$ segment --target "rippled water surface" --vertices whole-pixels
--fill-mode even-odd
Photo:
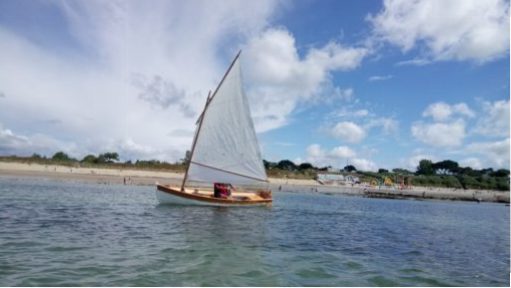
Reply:
[[[218,208],[157,205],[153,187],[102,185],[0,177],[0,286],[229,286],[446,286],[451,285],[474,286],[509,286],[509,207],[499,204],[372,199],[299,193],[276,193],[273,208]]]

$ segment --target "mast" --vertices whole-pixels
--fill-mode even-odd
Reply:
[[[191,161],[192,158],[194,153],[197,141],[201,128],[205,114],[210,103],[213,99],[232,68],[234,64],[237,60],[241,54],[241,50],[240,50],[232,62],[222,78],[222,79],[216,88],[212,96],[210,98],[211,92],[212,91],[209,92],[207,101],[206,102],[204,109],[201,115],[200,116],[198,129],[193,141],[192,148],[190,155],[190,157],[185,174],[181,187],[181,191],[183,192],[184,191],[184,187],[187,179]]]
[[[204,114],[209,103],[210,103],[211,97],[211,89],[208,93],[208,95],[205,106],[198,120],[198,127],[193,139],[191,152],[188,161],[184,177],[182,183],[181,187],[181,191],[183,192],[186,181],[188,177],[188,173],[192,156],[195,149],[196,144],[199,132],[202,125],[203,119]]]
[[[211,98],[212,101],[214,97],[215,97],[219,89],[227,76],[232,68],[234,64],[239,57],[241,53],[241,50],[240,50],[230,65],[228,69],[224,75],[221,81],[216,88],[214,92],[212,97]],[[204,115],[206,111],[206,108],[203,113]],[[206,107],[207,109],[207,106]]]

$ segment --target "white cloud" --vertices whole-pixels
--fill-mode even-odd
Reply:
[[[377,75],[369,77],[369,79],[368,79],[370,82],[379,81],[389,80],[393,78],[393,75],[386,75],[382,76]]]
[[[357,153],[350,148],[346,146],[341,146],[335,147],[329,151],[323,150],[319,144],[313,144],[306,148],[307,155],[306,158],[307,162],[319,167],[330,166],[337,168],[343,168],[347,163],[355,166],[357,170],[368,171],[377,171],[378,167],[373,161],[363,158],[357,158]]]
[[[465,150],[470,153],[478,154],[485,158],[489,166],[500,168],[505,167],[509,168],[510,160],[510,139],[508,138],[503,140],[492,142],[481,142],[473,143],[468,145]]]
[[[307,156],[314,157],[323,157],[325,154],[326,153],[322,150],[320,145],[318,144],[311,144],[306,148]]]
[[[475,113],[469,108],[467,104],[463,103],[459,103],[452,106],[453,112],[467,117],[471,118],[475,116]]]
[[[335,105],[341,103],[347,103],[352,102],[356,100],[353,88],[341,88],[333,85],[333,84],[329,79],[319,88],[319,92],[306,100],[306,101],[301,100],[309,108],[313,105]]]
[[[279,146],[288,147],[295,146],[296,144],[297,143],[285,142],[274,142],[274,144]]]
[[[326,157],[327,153],[325,150],[323,150],[319,144],[310,144],[306,149],[306,162],[310,163],[316,166],[325,166],[332,165],[332,159],[329,159]]]
[[[110,151],[114,151],[120,154],[121,160],[150,159],[172,159],[173,162],[183,158],[184,154],[180,150],[166,147],[161,149],[157,149],[152,146],[144,145],[134,142],[131,138],[115,140],[111,139],[107,140],[92,140],[88,139],[79,145],[73,141],[64,141],[44,134],[38,133],[26,135],[18,134],[9,129],[5,128],[0,123],[0,155],[10,155],[29,156],[35,153],[50,157],[55,153],[59,151],[63,151],[71,157],[78,159],[82,159],[85,155],[102,153]]]
[[[482,169],[483,167],[482,163],[479,158],[473,157],[469,157],[471,158],[467,158],[460,160],[459,165],[462,167],[470,167],[474,169]]]
[[[418,140],[424,143],[432,146],[441,147],[456,147],[461,146],[466,135],[465,130],[465,122],[459,118],[458,120],[448,123],[436,123],[428,124],[419,122],[412,125],[411,130],[413,136]]]
[[[353,112],[353,116],[356,117],[362,117],[367,116],[369,115],[369,111],[366,109],[359,109],[361,110],[357,110]]]
[[[462,146],[467,135],[467,121],[471,119],[469,123],[476,122],[476,125],[471,125],[468,127],[474,127],[468,135],[475,136],[474,134],[478,134],[489,137],[509,137],[509,101],[503,100],[492,102],[483,102],[482,109],[477,111],[478,118],[474,118],[477,114],[464,103],[459,103],[451,105],[441,102],[434,103],[428,106],[422,115],[425,117],[432,117],[433,123],[416,122],[412,125],[411,130],[413,136],[418,140],[430,146],[445,149],[449,154],[458,155],[463,159],[459,162],[464,165],[479,169],[485,167],[505,167],[509,165],[509,139],[490,142],[475,142]],[[475,141],[482,141],[480,137]]]
[[[117,151],[122,156],[121,160],[151,159],[164,159],[168,161],[178,161],[184,158],[184,153],[177,149],[173,149],[173,147],[156,148],[152,145],[142,144],[136,142],[130,138],[124,138],[126,139],[117,140],[113,142],[105,144],[105,149],[109,151]],[[189,146],[185,148],[190,149]]]
[[[483,114],[479,120],[476,125],[475,132],[482,135],[489,136],[498,136],[502,137],[509,136],[510,124],[510,105],[509,101],[502,100],[491,103],[489,102],[483,102]]]
[[[4,129],[0,124],[0,153],[12,153],[11,151],[17,150],[21,147],[29,145],[29,142],[28,137],[21,135],[16,135],[9,129]]]
[[[380,118],[383,131],[386,134],[390,134],[397,133],[399,129],[399,123],[397,120],[390,118]]]
[[[318,144],[310,144],[306,149],[306,161],[316,166],[322,167],[326,166],[330,166],[338,168],[343,168],[347,160],[351,159],[356,156],[356,152],[350,148],[346,146],[341,146],[335,147],[329,151],[324,149]]]
[[[358,118],[368,116],[370,115],[370,112],[366,109],[352,109],[344,106],[340,109],[335,111],[333,111],[332,115],[333,117],[346,118]]]
[[[328,89],[328,87],[323,87],[324,91],[322,98],[319,102],[323,102],[329,104],[335,103],[337,101],[341,101],[348,102],[353,100],[354,98],[354,92],[353,88],[351,88],[341,89],[340,87],[336,87],[332,89]]]
[[[373,162],[369,160],[362,158],[353,158],[355,159],[351,159],[350,163],[355,166],[357,170],[366,171],[376,171],[378,170],[378,166]]]
[[[427,51],[425,56],[434,60],[470,60],[480,63],[493,60],[508,54],[509,44],[509,2],[504,0],[452,0],[448,1],[440,0],[425,0],[419,1],[397,0],[385,0],[383,9],[375,16],[370,15],[366,18],[372,23],[376,40],[386,41],[399,47],[406,52],[420,45],[424,45]]]
[[[375,118],[368,121],[364,127],[367,131],[368,130],[375,127],[381,127],[382,129],[383,134],[388,135],[397,133],[399,129],[399,122],[393,118],[385,117],[378,117],[380,118]]]
[[[335,125],[330,131],[333,136],[338,139],[350,143],[358,143],[362,141],[366,136],[366,132],[363,128],[356,124],[348,121],[343,121],[345,122],[340,122]]]
[[[407,60],[398,62],[394,65],[399,66],[410,66],[408,65],[415,66],[423,66],[433,63],[429,60],[425,59],[417,59],[417,58],[415,59]]]
[[[341,141],[348,143],[360,143],[367,137],[374,132],[373,128],[379,128],[382,136],[397,135],[399,128],[399,122],[393,117],[379,117],[366,109],[355,109],[354,107],[344,106],[341,109],[332,111],[326,118],[328,123],[324,125],[328,128],[321,128],[331,136]],[[352,121],[341,121],[347,119],[354,120]]]
[[[105,2],[101,1],[51,2],[58,11],[53,17],[61,15],[62,19],[52,19],[66,24],[59,32],[69,38],[52,42],[52,37],[45,38],[43,45],[28,32],[24,34],[0,25],[0,86],[3,94],[0,121],[8,127],[13,127],[30,141],[37,135],[55,140],[57,144],[47,141],[47,147],[23,146],[40,153],[62,147],[73,146],[77,154],[86,153],[99,153],[109,149],[127,153],[129,157],[137,155],[171,161],[179,159],[190,146],[197,114],[203,107],[208,90],[215,88],[233,56],[242,45],[266,29],[278,3],[273,1],[259,1],[252,3],[242,3],[238,1],[224,1],[220,3],[200,2],[151,1],[151,3],[132,1]],[[22,144],[7,146],[4,139],[4,153],[15,152]],[[53,31],[55,27],[42,26],[40,31]],[[41,13],[34,22],[41,18],[50,16]],[[176,135],[175,130],[186,132]],[[50,120],[59,125],[50,125]]]
[[[288,31],[282,28],[270,28],[250,40],[244,49],[245,57],[247,83],[249,83],[248,95],[252,104],[252,112],[255,118],[255,123],[257,131],[264,131],[276,128],[286,124],[290,114],[300,102],[322,100],[317,97],[351,98],[353,94],[353,89],[342,90],[336,87],[332,88],[331,73],[335,71],[347,71],[357,68],[369,51],[365,48],[359,48],[347,47],[335,42],[331,42],[320,48],[312,48],[307,51],[305,57],[301,58],[298,53],[293,35]]]
[[[42,134],[26,135],[18,134],[9,129],[3,127],[3,126],[0,122],[0,155],[10,155],[29,156],[36,152],[43,155],[51,157],[56,151],[63,151],[70,154],[72,156],[76,157],[77,150],[76,143],[61,141]]]
[[[351,158],[356,156],[356,154],[353,150],[346,146],[339,146],[332,149],[329,154],[334,157],[339,158]]]
[[[475,113],[464,103],[459,103],[454,105],[450,105],[446,103],[442,102],[437,102],[428,106],[422,115],[425,117],[430,116],[436,121],[442,121],[449,120],[451,116],[456,115],[465,116],[470,118],[475,116]]]
[[[451,108],[448,104],[441,102],[440,102],[429,105],[427,108],[423,113],[423,117],[430,116],[436,121],[441,121],[446,120],[451,116],[452,112]]]

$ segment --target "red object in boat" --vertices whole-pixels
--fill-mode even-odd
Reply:
[[[226,198],[230,196],[231,194],[231,186],[230,184],[222,183],[214,183],[214,196],[218,198]]]

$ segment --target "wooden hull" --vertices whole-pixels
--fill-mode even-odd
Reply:
[[[244,192],[234,192],[231,198],[227,199],[213,197],[212,192],[202,191],[189,191],[181,192],[179,188],[163,185],[157,185],[156,195],[159,202],[163,204],[188,205],[209,206],[218,206],[222,207],[239,206],[268,206],[272,204],[272,199],[265,199],[254,193]]]

